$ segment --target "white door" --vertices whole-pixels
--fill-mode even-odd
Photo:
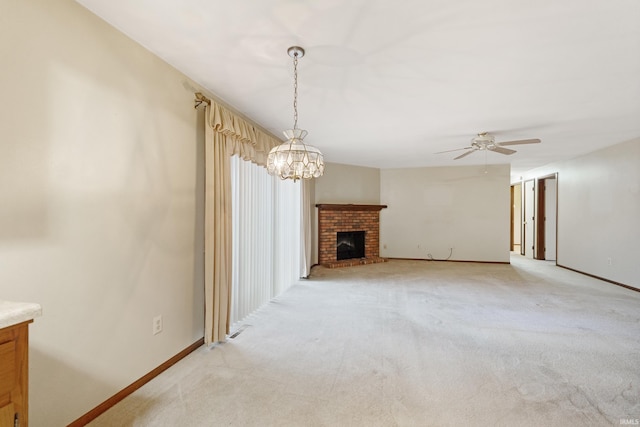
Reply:
[[[535,198],[534,196],[535,186],[534,181],[532,180],[524,182],[524,199],[523,197],[524,207],[523,231],[522,241],[525,257],[534,258],[534,253],[535,237],[534,233],[535,229],[535,220],[534,216],[535,208],[534,202]]]
[[[544,202],[545,210],[545,260],[556,260],[556,246],[557,196],[557,182],[556,178],[549,178],[544,180],[545,190],[545,200]]]

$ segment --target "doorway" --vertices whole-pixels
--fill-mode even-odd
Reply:
[[[511,185],[511,227],[510,250],[522,254],[522,183]]]
[[[556,260],[557,244],[557,173],[537,179],[537,186],[538,190],[536,200],[537,204],[535,225],[537,230],[536,237],[536,243],[535,258],[542,260]]]
[[[523,188],[523,196],[522,200],[523,206],[522,233],[522,245],[521,254],[530,258],[534,258],[535,241],[535,237],[534,233],[535,229],[535,181],[533,180],[524,181]]]

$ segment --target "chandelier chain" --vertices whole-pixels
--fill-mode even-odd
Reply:
[[[298,53],[296,53],[295,52],[293,61],[294,67],[294,98],[293,102],[294,112],[294,129],[297,129],[298,117],[297,99],[298,93],[298,77],[297,73],[298,57]]]

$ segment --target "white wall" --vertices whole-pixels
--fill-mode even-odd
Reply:
[[[557,264],[640,289],[640,221],[640,139],[636,139],[569,160],[548,165],[527,173],[523,179],[541,177],[557,172],[558,209]],[[607,262],[610,257],[611,265]]]
[[[188,79],[75,3],[67,0],[33,0],[25,1],[3,1],[0,19],[0,49],[2,57],[0,80],[0,299],[42,303],[44,315],[31,325],[30,414],[33,427],[66,425],[203,336],[202,235],[202,135],[196,130],[202,127],[202,114],[193,110],[193,94]],[[152,336],[152,316],[164,316],[164,332]]]
[[[380,200],[382,204],[387,204],[389,208],[381,210],[381,257],[427,259],[429,254],[436,259],[446,259],[453,247],[452,260],[500,262],[509,262],[510,250],[510,206],[509,165],[490,165],[486,167],[480,166],[442,167],[381,170]]]

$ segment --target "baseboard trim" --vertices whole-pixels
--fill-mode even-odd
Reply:
[[[204,344],[204,337],[203,337],[186,348],[148,373],[91,410],[72,422],[66,427],[80,427],[84,426],[95,419],[100,415],[105,412],[116,404],[173,365]]]
[[[598,276],[578,270],[569,267],[556,263],[557,266],[571,271],[591,277],[600,280],[628,289],[633,291],[640,292],[640,289],[635,287],[618,282]]]
[[[385,259],[390,260],[397,260],[420,261],[426,261],[433,262],[431,261],[444,262],[454,262],[469,263],[492,264],[510,264],[510,262],[490,261],[465,260],[438,259],[418,258],[402,258],[388,257],[384,257]]]

